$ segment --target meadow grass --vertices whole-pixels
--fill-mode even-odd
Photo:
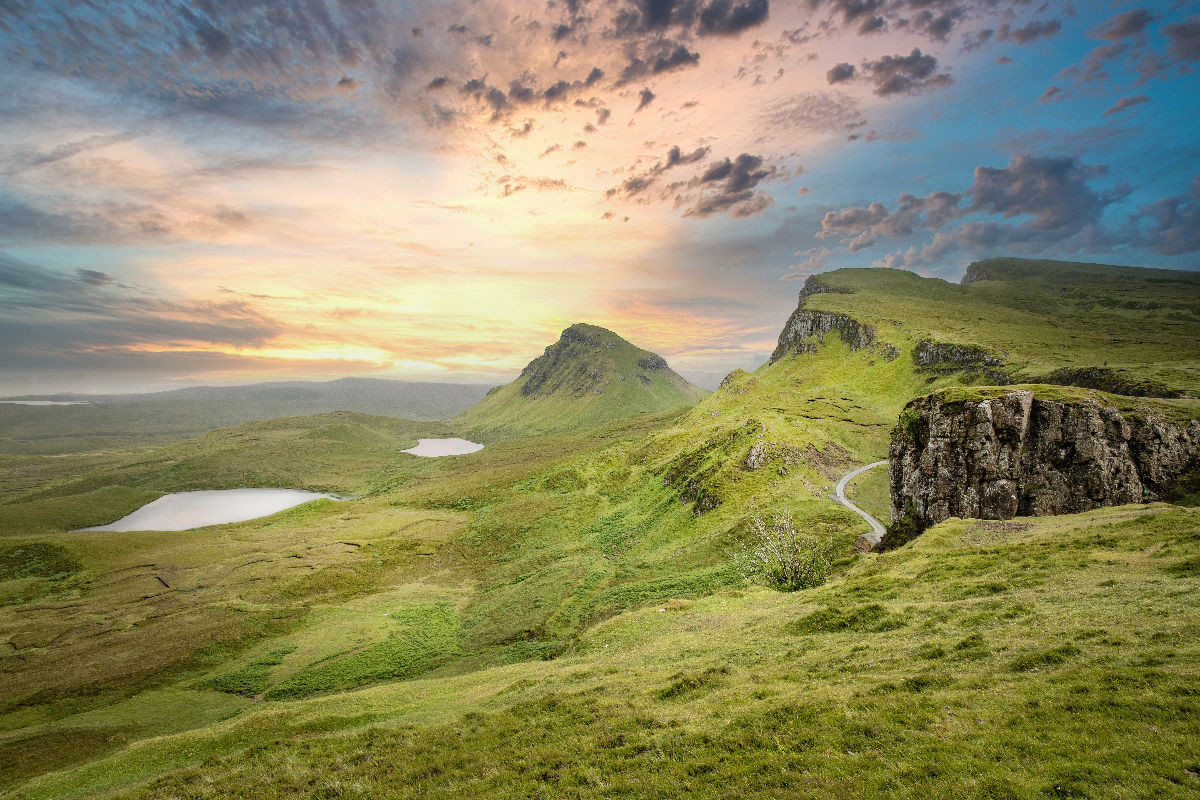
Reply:
[[[876,326],[876,343],[855,353],[833,333],[814,351],[734,375],[695,406],[539,436],[485,431],[486,448],[468,456],[426,460],[399,452],[422,436],[463,435],[458,423],[416,423],[352,413],[288,418],[235,426],[159,449],[5,458],[0,464],[0,662],[7,681],[0,708],[0,788],[11,797],[665,797],[1183,797],[1200,790],[1197,657],[1200,511],[1160,504],[1003,523],[949,520],[893,553],[859,556],[850,547],[867,525],[828,497],[840,474],[884,456],[902,407],[932,390],[979,398],[1000,390],[968,385],[980,376],[921,370],[910,355],[924,338],[1002,350],[1016,373],[1090,363],[1107,349],[1087,338],[1111,333],[1113,362],[1143,377],[1188,389],[1196,357],[1175,324],[1191,313],[1190,284],[1100,279],[1085,268],[1083,288],[1039,277],[1008,300],[1002,286],[1027,277],[1014,271],[962,288],[886,271],[839,271],[822,277],[855,293],[813,295],[809,305],[848,312]],[[272,485],[358,495],[347,502],[315,501],[259,520],[184,532],[68,532],[112,520],[168,491]],[[733,557],[747,546],[752,518],[787,511],[806,534],[833,539],[836,557],[825,585],[788,594],[746,585]],[[852,500],[887,521],[886,469],[876,469],[849,485]],[[1078,401],[1091,390],[1044,386],[1038,390]],[[1186,503],[1197,489],[1185,480],[1174,499]],[[1114,398],[1134,411],[1160,402]],[[1163,406],[1190,414],[1187,399]]]

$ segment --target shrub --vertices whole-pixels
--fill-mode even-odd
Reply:
[[[897,427],[906,433],[909,439],[915,442],[918,438],[919,426],[920,418],[918,413],[915,409],[907,408],[900,413],[898,420]]]
[[[824,539],[799,533],[789,513],[774,516],[773,522],[769,525],[757,513],[752,517],[750,541],[745,551],[734,558],[747,581],[762,583],[783,591],[795,591],[822,585],[829,575],[834,559],[834,546],[832,538]]]

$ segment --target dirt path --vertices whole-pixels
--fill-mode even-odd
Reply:
[[[856,544],[856,549],[865,552],[877,545],[885,533],[885,526],[875,518],[848,500],[845,495],[845,489],[849,481],[863,473],[874,468],[886,465],[888,461],[884,460],[875,462],[846,473],[838,482],[835,487],[833,500],[855,512],[867,522],[870,527],[870,532],[860,537]]]

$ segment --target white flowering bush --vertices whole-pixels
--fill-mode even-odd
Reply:
[[[798,532],[790,513],[775,514],[770,525],[757,513],[751,518],[751,530],[745,550],[734,557],[739,569],[748,581],[765,584],[782,591],[795,591],[822,585],[828,577],[834,560],[834,546],[832,537],[826,538]]]

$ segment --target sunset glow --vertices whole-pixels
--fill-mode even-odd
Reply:
[[[666,356],[679,372],[710,386],[732,367],[752,368],[764,360],[805,276],[835,266],[901,266],[956,281],[971,260],[994,255],[1043,255],[1152,266],[1195,267],[1200,249],[1200,138],[1196,131],[1200,21],[1195,3],[1135,6],[888,0],[864,3],[691,0],[331,3],[121,4],[108,11],[65,3],[16,3],[0,11],[5,70],[0,80],[0,388],[6,393],[151,387],[292,377],[348,375],[499,383],[509,379],[572,321],[594,321]]]

